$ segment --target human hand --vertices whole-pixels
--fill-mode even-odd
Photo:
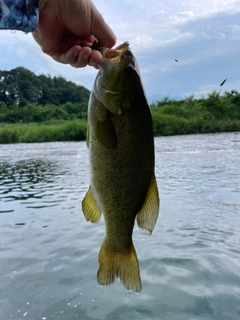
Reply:
[[[38,28],[32,33],[35,40],[41,47],[43,52],[49,55],[58,62],[65,64],[69,64],[74,67],[79,68],[89,65],[96,66],[101,61],[102,57],[101,53],[98,51],[90,49],[92,44],[96,39],[100,45],[110,48],[115,44],[116,38],[113,32],[105,22],[103,18],[94,5],[90,0],[39,0],[39,9],[40,11]]]

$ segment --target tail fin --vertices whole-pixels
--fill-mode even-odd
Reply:
[[[99,255],[99,268],[97,276],[98,282],[99,284],[104,286],[109,285],[114,282],[116,278],[120,278],[120,280],[125,288],[132,291],[136,292],[140,292],[142,288],[139,267],[135,249],[132,243],[130,248],[121,250],[110,247],[107,243],[106,239],[104,239]]]

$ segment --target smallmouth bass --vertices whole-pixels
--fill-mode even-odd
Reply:
[[[87,221],[97,224],[103,212],[106,229],[105,236],[99,254],[99,268],[97,276],[99,285],[109,285],[119,278],[125,288],[139,293],[142,288],[138,261],[132,240],[132,236],[134,225],[136,219],[139,227],[148,230],[151,234],[157,220],[159,209],[159,195],[154,170],[154,144],[151,113],[142,85],[137,62],[130,49],[127,41],[113,50],[102,47],[97,48],[102,54],[103,58],[99,65],[100,69],[96,77],[89,101],[88,112],[88,124],[87,145],[89,149],[90,175],[90,186],[82,203],[82,209]]]

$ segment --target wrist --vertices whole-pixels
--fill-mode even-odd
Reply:
[[[16,0],[11,1],[0,0],[0,10],[1,14],[0,19],[0,29],[5,29],[20,30],[26,32],[33,32],[37,28],[39,12],[38,7],[38,0],[26,1],[21,2]]]

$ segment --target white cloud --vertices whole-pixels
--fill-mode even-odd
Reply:
[[[238,90],[236,91],[240,92],[240,81],[238,81],[232,82],[227,80],[223,87],[220,87],[220,83],[210,84],[202,86],[200,86],[193,92],[184,92],[183,95],[185,97],[189,96],[192,94],[193,94],[195,98],[201,98],[202,96],[206,96],[211,92],[215,90],[222,94],[226,91],[229,92],[231,92],[231,90]]]
[[[236,40],[240,40],[240,26],[238,25],[233,25],[231,29],[233,30],[231,30],[232,32],[232,39]]]
[[[183,93],[183,97],[187,97],[193,94],[196,99],[201,98],[203,96],[207,96],[208,93],[213,91],[214,90],[220,90],[219,84],[209,84],[207,85],[198,87],[195,92],[185,92]]]
[[[211,0],[213,1],[206,0],[196,1],[190,0],[188,1],[182,1],[177,11],[175,11],[173,15],[170,16],[170,20],[178,24],[189,22],[190,20],[194,20],[206,18],[222,13],[226,14],[229,13],[235,13],[240,11],[240,0],[229,0],[225,1],[221,0]]]
[[[231,83],[230,77],[240,73],[238,65],[240,30],[240,0],[182,0],[116,0],[112,1],[100,0],[93,0],[96,6],[100,11],[106,21],[113,29],[116,34],[118,42],[129,41],[131,48],[138,60],[146,89],[149,94],[160,93],[166,94],[170,91],[177,95],[181,93],[204,92],[211,89],[215,80],[210,77],[223,69],[222,73],[229,77],[226,87]],[[8,70],[21,65],[38,74],[43,73],[53,75],[60,75],[70,80],[84,84],[87,88],[91,89],[97,71],[92,68],[76,69],[56,62],[42,52],[31,36],[21,32],[13,33],[9,31],[0,31],[0,70]],[[173,59],[179,59],[178,64]]]

